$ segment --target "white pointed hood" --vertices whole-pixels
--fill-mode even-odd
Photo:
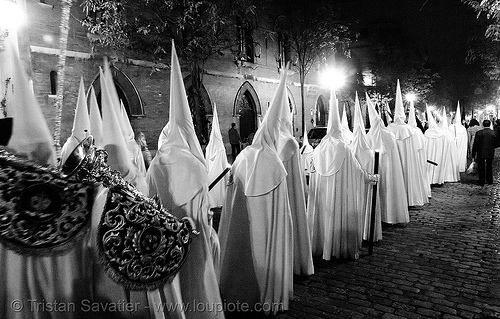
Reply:
[[[350,130],[348,124],[346,110],[345,104],[344,102],[343,109],[341,120],[341,128],[344,141],[348,144],[351,144],[353,139],[353,134]]]
[[[33,92],[33,87],[29,84],[28,77],[24,69],[17,53],[17,48],[10,48],[10,45],[5,49],[12,54],[12,75],[11,82],[13,90],[9,114],[13,119],[12,135],[6,147],[15,151],[15,153],[25,155],[28,159],[33,160],[42,165],[56,165],[56,155],[52,136],[41,109]],[[15,37],[13,33],[10,37]]]
[[[455,125],[459,125],[463,126],[461,120],[461,115],[460,104],[458,101],[457,105],[456,114],[455,113],[454,123]]]
[[[176,52],[174,43],[172,42],[170,88],[170,100],[169,121],[163,129],[159,138],[158,147],[159,151],[163,145],[179,147],[188,151],[199,160],[202,164],[206,166],[205,159],[200,144],[196,135],[189,106],[178,57]]]
[[[327,134],[325,135],[341,140],[343,140],[340,117],[339,116],[338,101],[334,89],[332,89],[329,104],[329,115],[327,129]]]
[[[417,127],[417,123],[416,119],[414,103],[413,101],[410,101],[410,105],[408,119],[408,124],[412,127]]]
[[[354,125],[353,142],[351,147],[355,156],[362,167],[366,169],[368,164],[373,157],[374,153],[370,147],[366,136],[366,132],[363,117],[361,112],[361,108],[357,92],[356,91],[355,100]]]
[[[103,138],[104,149],[108,152],[108,164],[111,168],[120,172],[126,181],[131,182],[135,179],[136,172],[135,171],[121,130],[119,116],[116,112],[102,69],[100,69],[101,99]]]
[[[90,130],[92,135],[94,139],[95,146],[98,148],[104,148],[103,139],[103,127],[101,115],[99,109],[97,100],[93,86],[91,86],[90,93],[89,101],[90,105],[90,124],[91,128]]]
[[[384,135],[382,131],[387,130],[380,116],[376,110],[367,93],[366,94],[366,101],[369,115],[370,125],[370,129],[367,135],[367,138],[369,142],[370,148],[381,153],[387,152],[384,146],[383,135]]]
[[[83,77],[81,77],[77,102],[74,118],[72,132],[70,136],[66,141],[62,148],[61,153],[61,164],[65,163],[68,157],[78,145],[82,141],[89,135],[92,133],[91,130],[90,119],[87,106],[86,99]]]
[[[209,160],[214,160],[218,153],[223,152],[225,153],[225,149],[220,128],[218,117],[216,104],[214,103],[213,107],[212,126],[209,141],[206,148],[206,155],[207,165]],[[209,166],[210,169],[210,165]]]
[[[327,133],[316,148],[314,149],[313,160],[314,166],[318,174],[324,176],[330,176],[337,173],[340,169],[349,151],[348,147],[343,137],[338,107],[338,102],[336,98],[335,92],[332,88],[329,106],[329,118],[328,122]]]
[[[438,126],[431,111],[430,110],[429,106],[426,103],[426,109],[428,125],[428,129],[433,129],[438,127]]]
[[[446,110],[445,106],[443,106],[442,120],[442,124],[441,125],[443,129],[448,130],[448,122]]]
[[[248,147],[237,157],[233,167],[239,167],[238,173],[246,175],[241,179],[245,182],[244,189],[246,196],[258,196],[266,194],[274,189],[285,179],[287,174],[281,160],[278,155],[278,147],[281,123],[283,111],[283,105],[287,105],[288,99],[287,97],[286,84],[288,69],[284,69],[277,89],[272,99],[269,107],[254,137],[252,145]]]
[[[395,106],[395,110],[394,123],[397,124],[404,124],[406,119],[406,116],[404,110],[402,96],[399,79],[397,81],[396,95]]]
[[[158,152],[149,169],[147,174],[162,174],[162,177],[149,178],[150,187],[156,179],[162,181],[163,185],[156,185],[152,188],[164,189],[164,205],[171,206],[182,206],[196,196],[204,188],[208,188],[208,172],[206,162],[200,144],[196,135],[189,106],[180,66],[174,43],[172,40],[170,84],[169,120],[160,134],[158,142]]]
[[[289,102],[288,98],[288,94],[286,94],[286,97],[282,100],[280,120],[280,129],[278,147],[277,151],[282,161],[286,161],[296,154],[298,147],[298,143],[294,137],[292,131],[292,114],[290,110]],[[285,93],[288,93],[285,86]]]

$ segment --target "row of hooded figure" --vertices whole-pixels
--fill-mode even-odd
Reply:
[[[314,274],[313,256],[358,259],[362,241],[369,235],[372,184],[378,184],[375,220],[375,241],[382,238],[381,223],[409,223],[408,205],[425,205],[431,195],[426,168],[426,141],[407,143],[418,131],[410,124],[400,123],[397,109],[395,122],[386,128],[368,98],[371,126],[366,136],[358,101],[356,105],[354,133],[340,123],[337,99],[332,91],[327,135],[312,153],[299,147],[292,134],[286,85],[287,71],[283,70],[281,80],[252,144],[241,152],[226,175],[209,190],[209,183],[219,178],[228,165],[215,107],[210,140],[204,156],[195,133],[175,49],[172,44],[172,59],[169,121],[159,136],[158,151],[146,172],[129,122],[117,96],[107,63],[101,73],[101,114],[91,88],[88,108],[82,81],[72,132],[61,151],[61,167],[71,160],[75,149],[90,133],[94,138],[96,147],[107,151],[107,164],[140,192],[154,198],[177,219],[188,217],[197,234],[189,240],[189,254],[181,244],[164,256],[159,251],[177,240],[165,235],[175,231],[158,222],[165,216],[133,210],[142,204],[128,199],[129,193],[118,193],[102,184],[95,186],[80,206],[89,211],[79,224],[82,229],[55,254],[42,256],[9,246],[4,225],[11,221],[0,217],[0,269],[1,275],[0,318],[224,318],[224,311],[258,311],[268,314],[286,310],[293,295],[293,276]],[[41,152],[28,144],[41,143],[48,130],[24,139],[24,144],[20,143],[15,113],[13,135],[7,147],[15,153],[24,153],[31,160],[56,166],[52,151]],[[171,276],[151,281],[152,277],[162,275],[153,271],[165,264],[165,260],[182,260],[182,267]],[[218,233],[212,228],[210,207],[223,206]],[[19,108],[36,104],[33,93],[18,95],[33,99],[19,104],[18,116],[40,112]],[[304,158],[309,154],[311,160],[306,160],[310,174],[309,186],[304,182]],[[0,197],[5,208],[14,201],[3,191]],[[378,175],[374,174],[374,151],[380,154]],[[38,195],[33,197],[41,212],[48,212]],[[122,222],[126,219],[135,223],[127,229]],[[24,80],[15,85],[22,91]],[[29,208],[16,215],[28,215]],[[400,131],[395,125],[401,125],[406,129]]]
[[[288,309],[288,301],[293,295],[293,275],[311,275],[314,271],[312,256],[319,256],[326,260],[333,258],[359,259],[362,241],[369,239],[372,231],[374,240],[382,240],[382,223],[405,224],[409,222],[409,206],[421,206],[429,202],[435,167],[434,162],[441,170],[448,166],[449,157],[438,158],[437,153],[457,157],[449,143],[457,143],[457,139],[446,132],[446,140],[437,146],[432,136],[425,136],[417,127],[414,106],[410,106],[410,116],[407,124],[398,81],[396,96],[395,121],[386,127],[367,95],[370,129],[366,134],[358,97],[355,102],[354,131],[350,131],[345,121],[341,122],[335,92],[331,92],[327,133],[316,148],[312,148],[305,137],[304,144],[300,149],[291,132],[291,115],[288,108],[285,69],[276,92],[250,147],[245,148],[238,156],[232,166],[226,191],[218,233],[221,247],[220,286],[223,299],[231,303],[244,302],[253,305],[267,305],[270,313]],[[374,184],[378,187],[377,198],[372,202]],[[310,174],[309,185],[305,183],[304,170]],[[379,158],[375,174],[376,151]],[[458,177],[458,166],[454,165],[454,171]],[[371,218],[375,219],[371,230]]]

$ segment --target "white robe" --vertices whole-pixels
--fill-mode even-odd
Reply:
[[[309,230],[309,226],[306,213],[306,203],[303,170],[301,166],[301,159],[299,153],[298,144],[294,138],[288,138],[287,137],[279,139],[279,154],[287,173],[286,179],[289,197],[293,225],[294,245],[294,273],[297,275],[312,275],[314,271]]]
[[[361,224],[363,237],[364,240],[370,240],[370,233],[372,209],[373,191],[375,186],[364,183],[361,186],[363,190],[358,198],[360,208],[361,207],[365,207],[365,212],[362,216]],[[355,157],[358,161],[363,169],[370,174],[374,173],[375,155],[366,142],[360,143],[359,142],[355,132],[353,142],[350,146],[353,151]],[[382,227],[381,220],[380,197],[379,191],[378,189],[376,196],[374,231],[373,240],[376,241],[382,240]]]
[[[83,318],[83,313],[80,306],[83,300],[88,300],[90,293],[89,279],[91,278],[88,259],[87,243],[89,238],[88,234],[80,239],[72,249],[61,255],[49,257],[22,256],[7,248],[2,244],[0,248],[0,319],[37,319],[41,318],[60,319],[74,319]],[[50,311],[49,306],[58,307],[59,311]]]
[[[307,212],[311,229],[311,238],[314,255],[322,255],[323,259],[330,260],[332,256],[338,258],[358,259],[362,240],[362,230],[361,223],[366,208],[360,206],[358,197],[365,194],[362,187],[368,175],[355,158],[352,152],[344,142],[331,136],[326,135],[314,151],[313,160],[314,171],[311,175]]]
[[[381,128],[377,125],[372,127],[367,134],[367,138],[371,148],[380,152],[379,172],[380,176],[380,180],[378,184],[378,189],[380,193],[380,199],[382,222],[393,224],[400,223],[409,223],[408,203],[403,174],[403,170],[394,134],[386,129]]]
[[[159,151],[151,163],[147,175],[150,192],[150,196],[157,194],[161,201],[162,205],[174,215],[180,218],[188,216],[194,220],[196,228],[201,234],[194,236],[191,243],[188,257],[178,274],[181,292],[184,305],[210,305],[214,307],[222,307],[222,301],[220,295],[212,254],[212,241],[210,237],[214,235],[209,222],[209,216],[208,185],[204,185],[206,178],[201,181],[200,176],[206,176],[206,169],[202,163],[186,149],[165,144]],[[225,313],[214,311],[185,311],[186,318],[223,318]]]
[[[427,155],[429,160],[437,164],[438,165],[428,164],[428,179],[431,184],[442,184],[445,182],[455,182],[459,180],[460,176],[459,177],[458,166],[456,160],[456,147],[452,138],[447,130],[446,131],[441,128],[433,128],[426,130],[425,135],[427,139],[426,144]]]
[[[259,149],[253,145],[244,149],[238,156],[232,167],[230,182],[227,191],[226,202],[223,208],[219,228],[219,234],[221,249],[221,263],[220,286],[223,299],[231,303],[246,303],[252,309],[260,304],[267,306],[262,309],[266,313],[274,313],[288,309],[289,300],[293,294],[293,267],[294,263],[293,250],[294,241],[292,219],[286,179],[283,165],[276,152],[269,149]]]
[[[426,138],[423,132],[416,126],[412,128],[414,132],[413,137],[417,146],[417,150],[418,156],[417,161],[419,164],[419,168],[421,171],[421,175],[424,181],[427,197],[430,198],[431,196],[431,185],[429,181],[427,169],[428,169],[428,164],[427,160],[428,160],[426,144]]]
[[[468,136],[467,129],[463,125],[459,124],[454,124],[449,126],[449,130],[452,132],[458,150],[457,161],[459,172],[464,172],[467,168],[467,162],[468,140]]]
[[[428,197],[426,181],[426,172],[422,171],[420,166],[418,149],[420,148],[418,137],[414,136],[415,133],[409,125],[404,123],[393,123],[388,126],[388,130],[394,134],[396,138],[396,143],[401,162],[408,201],[408,206],[421,206],[429,202]]]

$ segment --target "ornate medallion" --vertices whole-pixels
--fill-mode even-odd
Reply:
[[[171,280],[186,260],[191,236],[191,226],[187,219],[180,220],[160,207],[155,205],[150,201],[144,201],[118,189],[114,188],[109,191],[107,200],[98,231],[98,244],[99,254],[104,257],[103,263],[112,279],[132,290],[155,289]]]
[[[58,172],[49,168],[37,165],[29,161],[0,150],[0,241],[8,247],[21,254],[42,256],[58,254],[70,249],[75,242],[89,227],[92,202],[91,188],[83,184],[61,178]]]

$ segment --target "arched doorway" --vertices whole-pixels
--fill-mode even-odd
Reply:
[[[258,127],[257,124],[257,118],[261,113],[260,104],[255,91],[251,84],[249,82],[245,82],[240,88],[236,96],[233,112],[233,117],[239,117],[239,128],[240,136],[243,142],[245,142],[250,134],[256,132]]]
[[[322,127],[326,126],[326,118],[327,112],[326,114],[327,105],[326,100],[323,95],[319,95],[317,101],[316,100],[315,112],[315,116],[314,123],[315,121],[315,126],[320,127]]]
[[[143,104],[139,94],[135,86],[128,76],[120,70],[114,66],[111,66],[110,69],[119,99],[122,101],[126,111],[129,116],[138,117],[145,116]],[[97,99],[100,111],[101,109],[101,94],[100,75],[98,74],[92,83]],[[91,98],[90,97],[90,90],[87,94],[87,99]],[[87,102],[90,103],[89,99]]]

